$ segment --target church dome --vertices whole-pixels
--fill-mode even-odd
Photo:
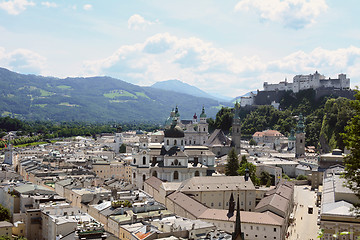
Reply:
[[[164,133],[164,137],[171,138],[183,138],[184,136],[184,132],[181,128],[180,126],[176,126],[172,125],[172,126],[165,129]]]

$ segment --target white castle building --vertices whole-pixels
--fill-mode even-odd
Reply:
[[[346,74],[339,74],[337,79],[325,78],[325,76],[320,74],[316,71],[314,74],[304,75],[296,75],[293,79],[293,83],[287,82],[287,78],[286,80],[277,84],[269,84],[268,82],[264,82],[264,91],[292,91],[296,93],[302,90],[310,89],[327,88],[341,89],[342,90],[346,89],[350,89],[350,79],[346,78]]]

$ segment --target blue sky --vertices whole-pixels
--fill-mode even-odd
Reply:
[[[105,75],[143,86],[147,86],[159,81],[178,79],[208,92],[234,97],[256,89],[261,89],[264,81],[275,83],[287,79],[291,82],[294,75],[312,73],[318,71],[328,77],[336,77],[340,73],[346,73],[351,80],[352,87],[360,84],[360,28],[359,3],[354,0],[339,1],[333,0],[235,0],[219,1],[205,0],[189,1],[185,0],[173,1],[159,0],[135,1],[113,0],[100,1],[90,0],[60,0],[48,1],[26,0],[0,0],[0,66],[18,72],[60,77]]]

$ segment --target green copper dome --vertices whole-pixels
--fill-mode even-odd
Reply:
[[[205,114],[205,110],[203,105],[201,116],[200,114],[200,118],[205,118],[208,116]]]

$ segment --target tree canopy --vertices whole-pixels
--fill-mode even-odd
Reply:
[[[229,153],[227,159],[227,163],[225,167],[225,174],[228,176],[237,176],[238,174],[237,170],[239,169],[239,163],[237,154],[235,150],[235,148],[232,148]]]
[[[355,112],[355,115],[351,119],[348,125],[345,127],[346,133],[342,134],[346,147],[350,150],[350,154],[347,155],[344,160],[345,164],[345,172],[344,176],[347,182],[347,186],[352,190],[353,190],[357,197],[360,198],[360,91],[357,90],[356,99],[350,102],[352,108]],[[360,215],[360,204],[355,204],[355,211],[357,215]]]
[[[0,221],[9,221],[11,216],[10,215],[10,211],[6,208],[0,204]]]

